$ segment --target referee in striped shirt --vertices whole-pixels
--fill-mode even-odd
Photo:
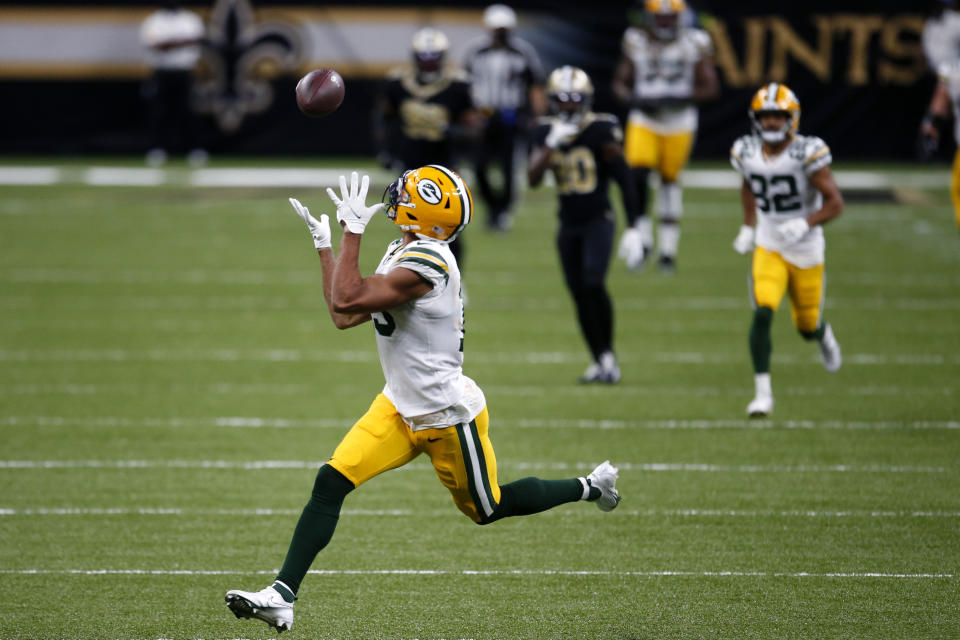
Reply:
[[[486,8],[483,15],[484,23],[489,33],[468,44],[463,64],[471,78],[471,92],[474,105],[486,118],[483,135],[476,150],[475,167],[480,194],[488,209],[488,226],[495,230],[508,230],[512,223],[511,205],[514,195],[514,157],[516,144],[526,128],[529,117],[542,115],[546,110],[546,98],[544,90],[544,73],[538,56],[531,44],[511,34],[517,23],[516,13],[507,5],[495,4]],[[499,165],[503,173],[502,188],[496,189],[490,179],[490,172],[493,165]]]

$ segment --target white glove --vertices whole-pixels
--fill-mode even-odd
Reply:
[[[736,252],[740,254],[746,254],[752,250],[754,245],[754,236],[755,232],[754,227],[747,225],[741,225],[739,232],[733,242],[733,247]]]
[[[311,215],[308,208],[303,205],[295,198],[288,198],[296,212],[306,223],[313,238],[315,247],[319,250],[325,248],[331,248],[331,234],[328,215],[322,214],[319,221]]]
[[[351,175],[351,183],[348,191],[345,176],[341,175],[339,181],[341,194],[339,199],[332,188],[327,188],[327,193],[337,208],[337,219],[350,233],[362,234],[371,217],[386,206],[384,203],[378,203],[368,207],[365,203],[369,185],[369,176],[364,174],[361,182],[358,173],[354,171]]]
[[[644,248],[642,240],[642,235],[639,229],[634,227],[629,227],[623,231],[618,250],[618,257],[624,260],[628,268],[632,270],[636,270],[642,265],[644,257]]]
[[[793,244],[797,242],[809,231],[810,227],[806,219],[801,217],[792,219],[778,225],[777,229],[784,241],[788,244]]]
[[[578,125],[571,123],[558,120],[554,120],[546,137],[544,143],[548,148],[555,149],[562,145],[570,142],[576,135],[579,131]]]

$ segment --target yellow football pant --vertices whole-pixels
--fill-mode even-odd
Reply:
[[[955,217],[958,228],[960,228],[960,149],[958,149],[955,155],[952,170],[950,189],[951,197],[955,213]]]
[[[329,464],[358,486],[380,473],[404,465],[424,452],[430,457],[437,476],[450,492],[458,508],[476,523],[491,516],[501,497],[494,451],[488,435],[489,417],[486,407],[471,423],[415,431],[410,429],[390,401],[381,393],[376,397],[365,415],[358,420],[336,448]]]
[[[788,263],[779,253],[758,246],[754,249],[751,273],[751,287],[755,307],[768,307],[776,311],[785,292],[789,293],[793,323],[800,332],[813,332],[818,328],[823,305],[824,264],[804,269]]]
[[[641,125],[628,123],[625,136],[625,156],[628,166],[653,169],[657,171],[664,182],[674,182],[687,163],[693,146],[694,132],[683,132],[666,135],[659,134]]]

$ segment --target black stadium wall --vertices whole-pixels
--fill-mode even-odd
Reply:
[[[198,74],[196,105],[203,144],[215,154],[373,155],[370,131],[371,110],[380,78],[391,67],[409,61],[409,36],[422,25],[438,26],[452,36],[451,62],[456,62],[466,40],[483,32],[480,20],[484,3],[366,3],[359,5],[257,0],[217,0],[205,3],[183,2],[207,20],[209,41]],[[920,37],[926,15],[923,4],[897,1],[854,2],[850,0],[787,2],[692,2],[699,23],[713,38],[722,93],[720,99],[703,106],[695,154],[699,158],[725,158],[732,140],[747,130],[746,109],[750,96],[763,82],[786,82],[797,92],[803,108],[801,129],[827,138],[838,159],[908,159],[914,156],[916,132],[936,80],[924,61]],[[139,22],[157,5],[131,2],[61,3],[41,1],[0,4],[0,154],[142,153],[149,145],[147,114],[140,90],[148,73],[136,37]],[[611,99],[609,81],[619,55],[621,34],[635,13],[633,2],[514,2],[521,20],[517,33],[535,45],[547,70],[562,64],[576,64],[589,72],[597,89],[595,109],[626,115]],[[293,97],[296,79],[312,67],[336,67],[345,78],[348,92],[340,110],[325,119],[310,119],[297,112]]]

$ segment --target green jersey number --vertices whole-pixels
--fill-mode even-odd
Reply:
[[[802,204],[795,177],[787,174],[768,177],[760,174],[751,174],[749,178],[751,191],[755,197],[759,210],[763,212],[783,213],[795,211],[801,208]]]
[[[396,322],[389,312],[386,311],[370,313],[377,333],[384,337],[388,337],[392,335],[396,328]]]

